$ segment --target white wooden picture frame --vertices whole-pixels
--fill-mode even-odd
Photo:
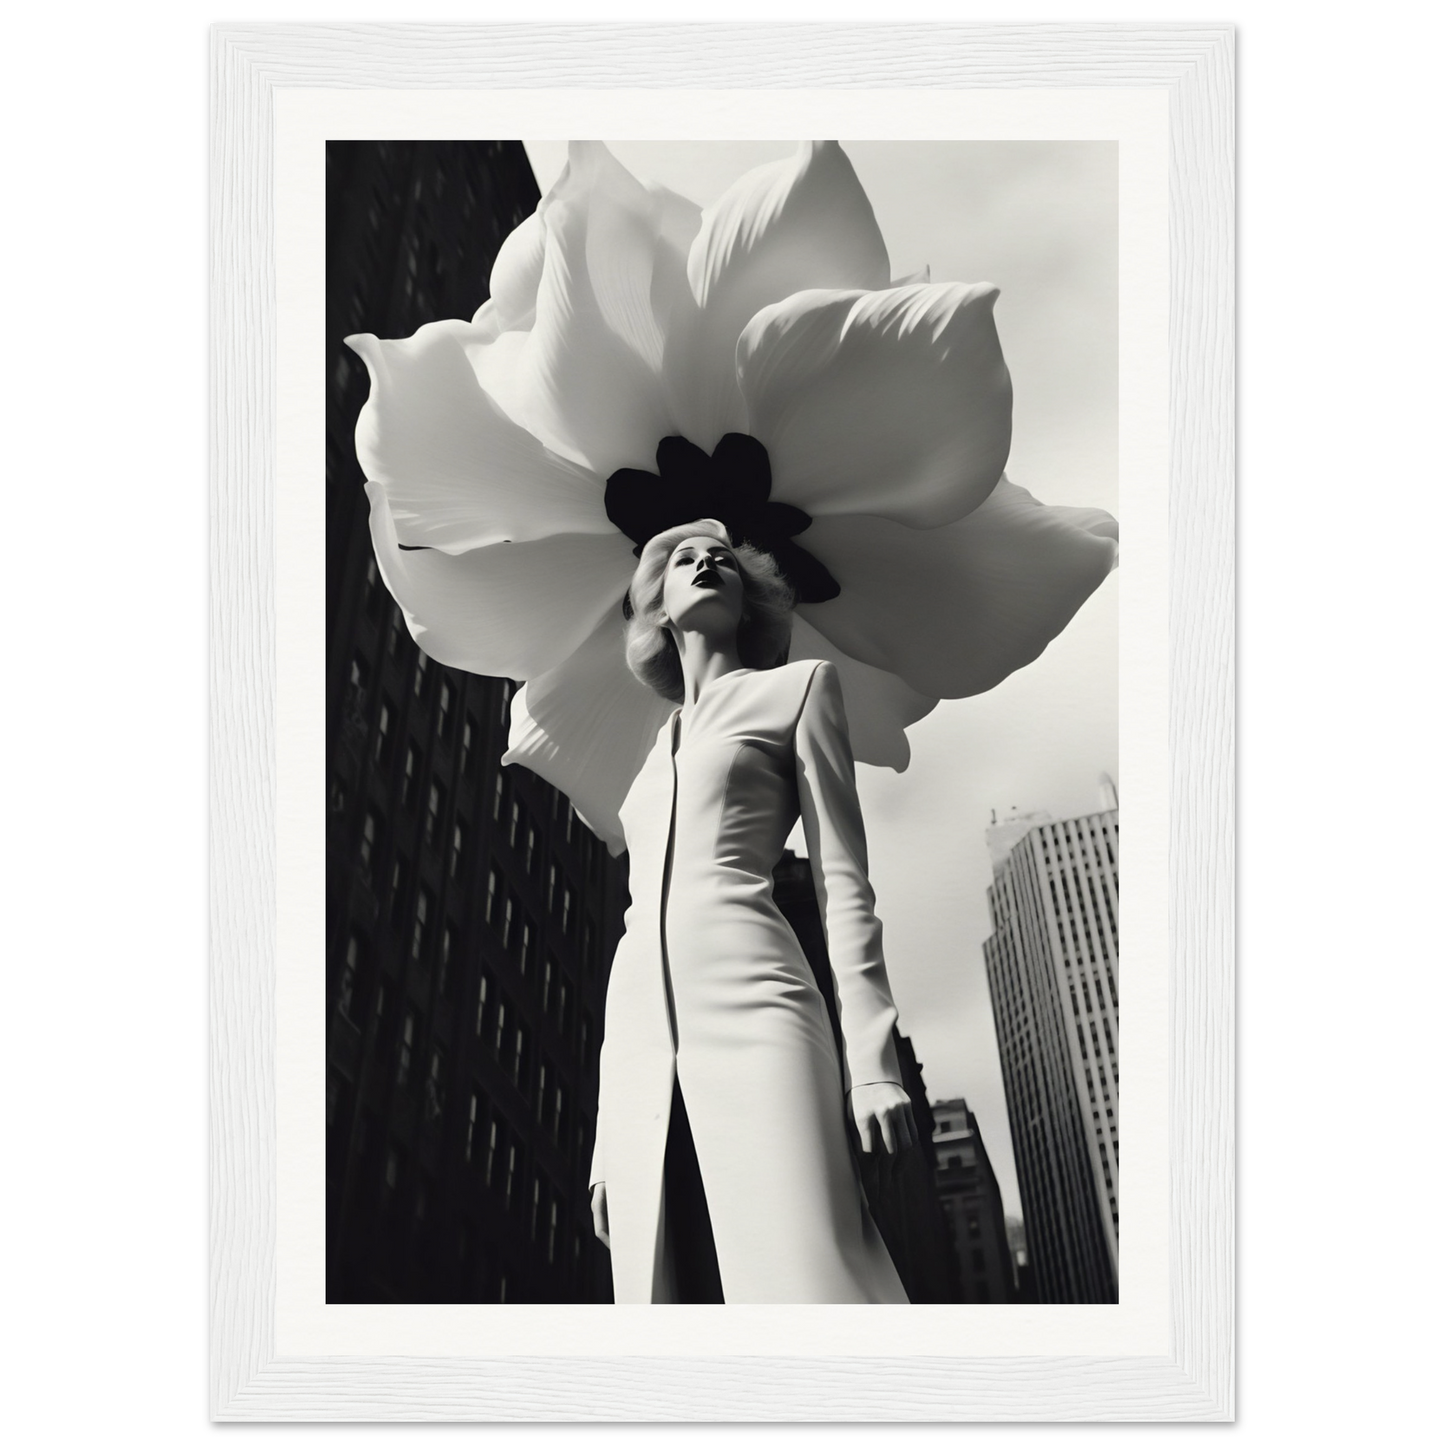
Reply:
[[[204,29],[205,445],[208,790],[205,865],[205,1429],[213,1434],[334,1433],[1240,1433],[1246,1429],[1246,980],[1235,780],[1245,777],[1235,673],[1243,664],[1244,461],[1241,231],[1247,38],[1242,22],[1220,17],[1047,19],[550,20],[216,19]],[[1121,249],[1121,285],[1140,305],[1120,344],[1152,379],[1121,415],[1121,468],[1157,475],[1152,498],[1124,522],[1123,565],[1147,580],[1122,631],[1137,691],[1120,705],[1157,822],[1155,924],[1157,1007],[1139,1030],[1153,1035],[1153,1130],[1140,1171],[1156,1188],[1138,1235],[1152,1242],[1119,1306],[1028,1306],[996,1342],[950,1305],[908,1315],[820,1306],[786,1315],[738,1313],[727,1329],[694,1313],[565,1306],[547,1317],[504,1306],[329,1306],[315,1294],[314,1206],[322,1059],[308,1054],[308,999],[320,1000],[321,940],[292,883],[319,855],[319,735],[299,682],[320,638],[324,571],[298,522],[319,514],[319,396],[307,272],[295,259],[319,244],[321,143],[324,138],[535,134],[549,108],[556,127],[571,113],[599,117],[593,133],[854,134],[953,136],[1127,135],[1138,169],[1121,168],[1121,235],[1133,223],[1139,250]]]

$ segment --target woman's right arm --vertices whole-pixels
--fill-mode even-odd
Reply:
[[[599,1101],[592,1159],[589,1175],[589,1193],[595,1234],[604,1245],[610,1248],[610,1231],[608,1221],[606,1190],[605,1140],[604,1117],[599,1096]],[[606,1041],[604,1037],[601,1053],[606,1053]],[[599,1056],[599,1073],[602,1061]]]

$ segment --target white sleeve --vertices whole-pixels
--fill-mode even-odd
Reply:
[[[866,843],[839,676],[832,662],[819,661],[809,680],[796,727],[795,742],[798,794],[808,853],[828,949],[844,1045],[845,1089],[872,1082],[902,1082],[892,1034],[897,1015],[884,964],[881,925],[875,914],[875,896],[868,878]]]

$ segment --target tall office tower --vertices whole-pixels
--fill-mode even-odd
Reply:
[[[959,1262],[963,1303],[1011,1303],[1017,1299],[1017,1282],[999,1186],[978,1125],[964,1098],[935,1102],[932,1107],[937,1188]]]
[[[860,1154],[860,1173],[868,1204],[912,1303],[956,1303],[963,1300],[956,1262],[937,1186],[937,1162],[934,1152],[934,1120],[921,1068],[910,1039],[895,1028],[894,1037],[904,1086],[908,1092],[919,1134],[919,1146],[898,1160],[888,1162]],[[774,900],[799,940],[824,999],[838,1047],[842,1047],[831,969],[809,861],[786,850],[774,872]]]
[[[1058,822],[1038,813],[1011,818],[987,830],[995,877],[988,893],[994,931],[984,948],[1027,1234],[1030,1270],[1039,1302],[1116,1302],[1118,1295],[1118,813],[1110,784],[1107,811]]]
[[[359,330],[399,338],[440,317],[469,317],[483,300],[497,247],[538,202],[537,187],[520,143],[329,143],[327,148],[327,373],[326,537],[327,599],[327,1289],[330,1302],[583,1302],[610,1299],[608,1258],[593,1236],[586,1184],[595,1119],[596,1067],[607,968],[621,930],[626,874],[576,817],[564,796],[522,768],[501,769],[512,683],[442,668],[416,649],[377,572],[353,436],[368,377],[342,338]]]

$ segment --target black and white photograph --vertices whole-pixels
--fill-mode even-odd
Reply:
[[[407,140],[328,140],[325,158],[325,752],[325,1288],[328,1305],[724,1304],[1115,1305],[1129,1220],[1129,1162],[1121,1157],[1121,820],[1131,796],[1119,752],[1119,440],[1119,154],[1114,140]]]
[[[212,18],[202,28],[202,640],[202,1428],[213,1434],[1239,1434],[1248,1413],[1248,43],[1245,23],[1226,17],[273,17]]]

